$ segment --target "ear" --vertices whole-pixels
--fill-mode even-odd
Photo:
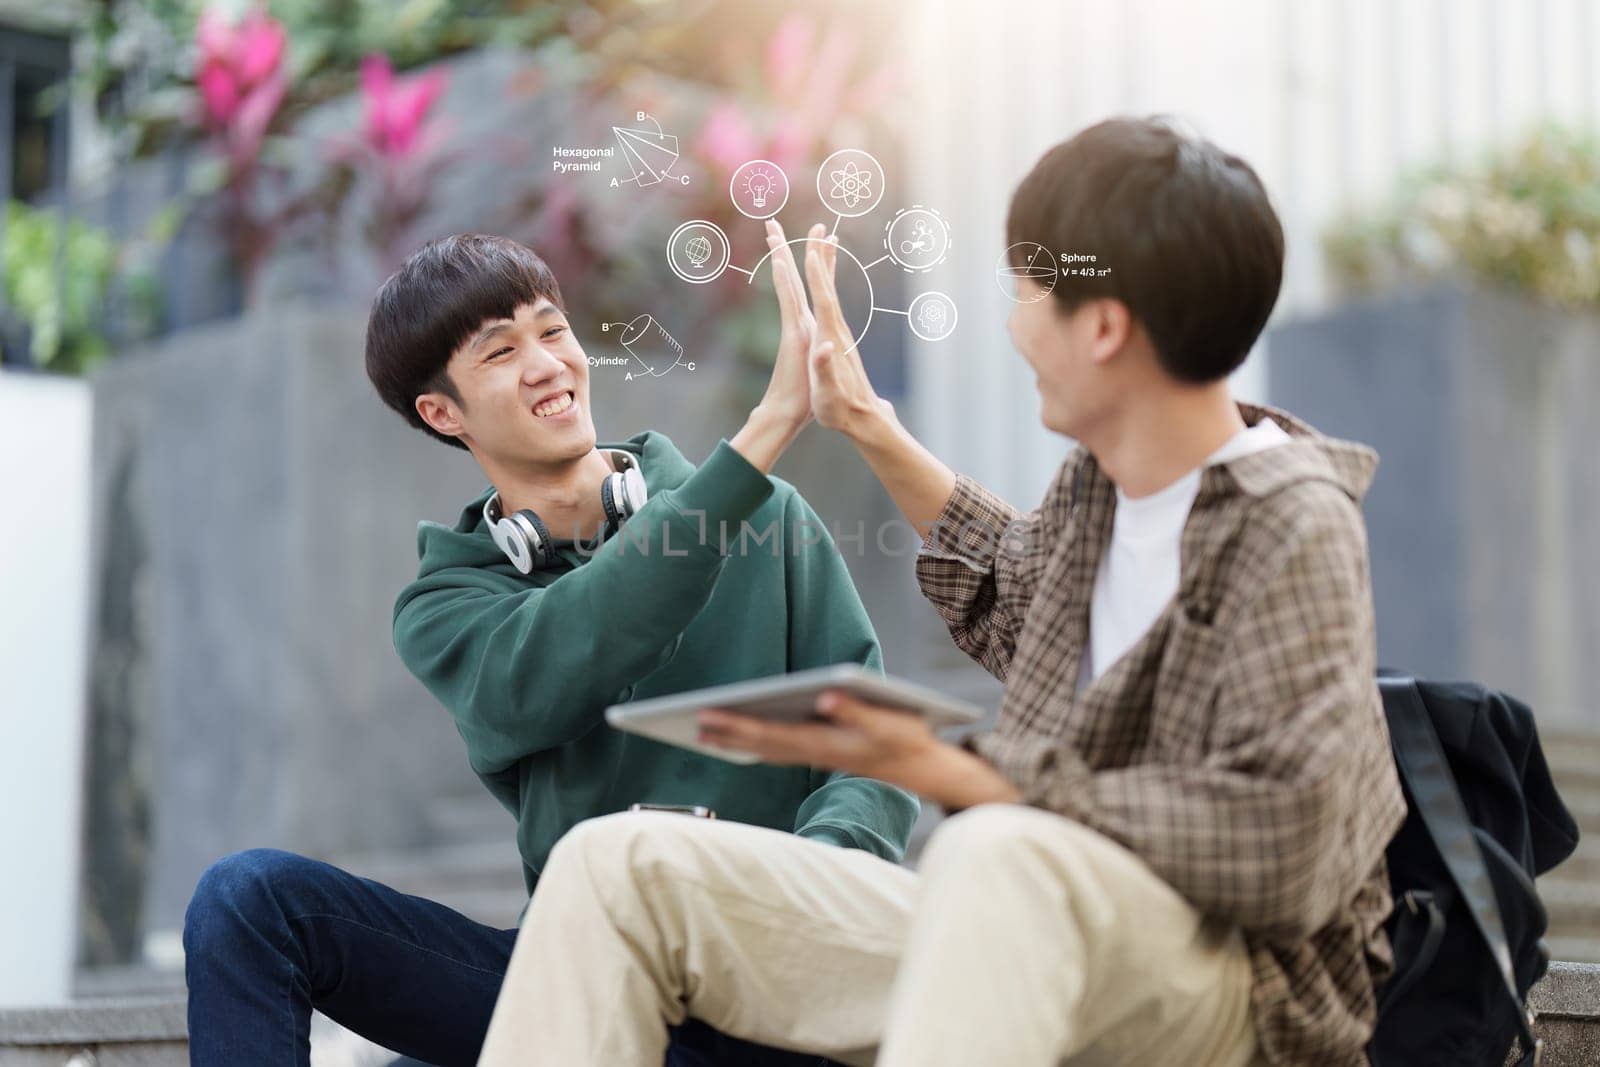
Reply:
[[[435,431],[445,436],[458,437],[463,436],[464,428],[457,407],[449,397],[441,393],[424,393],[415,398],[415,409],[425,424]]]
[[[1128,345],[1136,325],[1127,306],[1119,300],[1099,299],[1091,302],[1090,307],[1092,338],[1092,359],[1098,364],[1105,364]]]

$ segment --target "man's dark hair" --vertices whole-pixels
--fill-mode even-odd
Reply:
[[[1022,268],[1030,250],[1017,245],[1028,241],[1047,249],[1061,272],[1050,295],[1069,313],[1091,298],[1113,298],[1125,304],[1150,337],[1162,367],[1177,380],[1200,384],[1224,378],[1241,364],[1266,323],[1280,289],[1284,251],[1283,231],[1260,180],[1248,163],[1199,138],[1187,136],[1163,118],[1101,121],[1047,152],[1018,186],[1009,210],[1006,234],[1013,268]],[[1063,255],[1095,256],[1094,262],[1062,263]],[[1067,274],[1087,268],[1095,274]]]
[[[415,399],[426,392],[442,392],[461,404],[461,395],[448,375],[447,365],[452,353],[487,321],[513,317],[518,306],[545,297],[565,311],[557,281],[546,263],[535,252],[508,238],[476,234],[461,234],[433,240],[412,255],[381,287],[372,306],[366,336],[365,363],[368,376],[384,401],[412,425],[449,444],[466,449],[459,439],[436,432],[423,421],[415,408]]]

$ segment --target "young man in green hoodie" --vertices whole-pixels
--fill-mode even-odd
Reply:
[[[912,795],[874,780],[805,768],[739,765],[614,731],[602,719],[608,704],[846,661],[882,669],[878,642],[842,560],[815,513],[792,487],[766,473],[811,417],[806,361],[813,323],[793,258],[775,221],[767,227],[783,329],[771,384],[743,427],[696,469],[663,434],[647,431],[613,445],[597,445],[590,409],[588,361],[568,322],[557,281],[535,253],[504,238],[464,235],[430,242],[385,283],[374,303],[367,336],[366,369],[382,398],[415,426],[474,455],[491,483],[451,527],[425,522],[419,528],[420,569],[394,606],[394,641],[402,660],[453,715],[473,771],[518,820],[517,838],[530,894],[554,842],[578,822],[640,804],[709,807],[717,816],[899,861],[918,810]],[[191,1061],[198,1065],[262,1061],[268,1055],[307,1064],[313,1007],[376,1042],[431,1064],[473,1063],[478,1054],[518,930],[491,929],[437,904],[289,853],[257,849],[225,857],[203,875],[185,920]],[[815,1059],[744,1043],[695,1022],[676,1031],[668,1063],[816,1063]]]

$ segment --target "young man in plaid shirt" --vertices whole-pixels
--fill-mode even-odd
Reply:
[[[1360,1064],[1375,1021],[1374,993],[1391,964],[1382,924],[1390,908],[1382,853],[1404,812],[1374,677],[1375,639],[1361,499],[1377,457],[1275,411],[1234,403],[1226,383],[1265,325],[1281,284],[1283,234],[1260,181],[1246,163],[1157,121],[1109,120],[1046,153],[1014,194],[1006,243],[1035,242],[1055,255],[1092,253],[1108,275],[1061,274],[1048,294],[1021,268],[1010,337],[1036,374],[1044,425],[1079,442],[1039,507],[1025,516],[942,464],[908,435],[865,377],[833,289],[831,247],[808,246],[807,269],[818,322],[809,389],[816,420],[849,436],[908,518],[925,533],[916,576],[960,646],[1006,684],[997,728],[958,747],[938,741],[915,717],[828,694],[817,706],[827,723],[785,727],[709,710],[701,719],[706,740],[778,761],[836,768],[902,785],[959,812],[934,833],[919,872],[767,830],[660,815],[619,815],[581,825],[558,844],[528,915],[486,1043],[483,1063],[660,1064],[668,1026],[695,1016],[730,1034],[852,1062],[909,1067],[985,1064]]]

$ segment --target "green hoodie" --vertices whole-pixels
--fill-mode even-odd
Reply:
[[[394,615],[394,645],[406,666],[453,715],[475,773],[518,820],[518,842],[530,892],[555,840],[581,820],[626,809],[633,802],[707,805],[725,819],[781,829],[899,861],[918,810],[913,796],[877,781],[803,768],[736,764],[614,730],[602,718],[610,704],[836,663],[857,662],[882,670],[877,638],[837,550],[816,514],[790,484],[763,475],[724,440],[697,470],[663,434],[648,431],[613,446],[637,455],[650,493],[648,503],[597,550],[557,541],[559,562],[526,576],[519,573],[495,544],[481,515],[491,489],[465,507],[456,525],[419,524],[419,576],[399,594]]]

